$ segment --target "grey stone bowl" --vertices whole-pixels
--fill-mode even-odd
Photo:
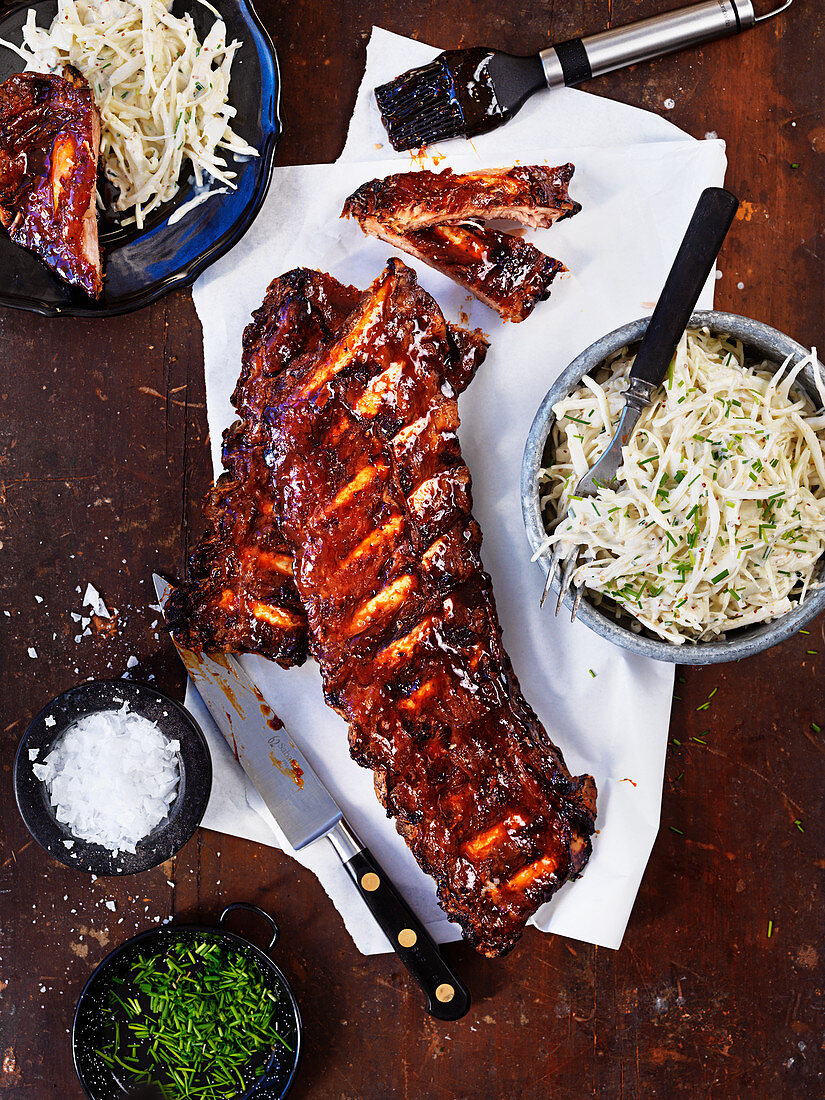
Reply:
[[[578,618],[598,634],[618,645],[650,658],[678,664],[710,664],[736,660],[753,655],[788,638],[825,609],[825,559],[824,555],[818,564],[815,584],[809,589],[806,598],[785,615],[771,622],[733,630],[722,639],[677,645],[661,640],[644,628],[639,631],[630,628],[631,617],[618,618],[608,609],[602,610],[584,597],[579,607]],[[587,348],[562,373],[548,392],[537,411],[528,436],[523,458],[521,476],[521,497],[523,517],[530,546],[534,554],[544,542],[546,533],[539,502],[538,482],[540,468],[549,464],[550,433],[554,423],[553,405],[571,392],[585,374],[594,372],[609,355],[640,340],[650,319],[643,318],[616,329]],[[748,356],[780,364],[790,355],[801,359],[809,351],[777,330],[754,320],[719,311],[702,311],[692,314],[690,328],[707,327],[714,332],[732,335],[743,342]],[[798,378],[817,409],[820,403],[812,368],[808,367]],[[544,556],[537,564],[547,573],[549,562]],[[554,600],[548,599],[547,614],[552,616]],[[573,598],[568,594],[564,604],[570,611]]]

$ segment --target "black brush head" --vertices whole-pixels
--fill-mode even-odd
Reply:
[[[517,57],[485,48],[441,52],[429,65],[410,70],[375,91],[377,103],[392,146],[398,151],[410,150],[439,140],[460,136],[468,138],[493,129],[509,119],[532,93],[545,85],[543,69],[539,56]]]

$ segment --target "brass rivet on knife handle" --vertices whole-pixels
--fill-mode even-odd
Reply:
[[[447,983],[443,983],[436,988],[435,995],[437,1000],[443,1003],[448,1003],[453,1000],[455,993],[453,986]]]
[[[409,928],[404,928],[399,933],[397,938],[399,945],[405,948],[411,948],[417,943],[417,936],[415,931]]]
[[[372,872],[365,873],[360,881],[362,887],[365,891],[372,892],[378,889],[380,885],[380,879],[378,875]]]

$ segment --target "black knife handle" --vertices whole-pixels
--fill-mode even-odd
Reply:
[[[738,201],[734,195],[721,188],[712,187],[703,190],[637,353],[630,375],[630,379],[639,379],[656,388],[664,381],[669,365],[737,211]]]
[[[442,957],[435,942],[407,904],[369,850],[364,847],[344,863],[361,896],[403,963],[420,985],[427,998],[427,1009],[430,1015],[444,1021],[457,1020],[466,1014],[471,1004],[470,994],[457,975]]]

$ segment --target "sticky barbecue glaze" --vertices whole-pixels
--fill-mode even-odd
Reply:
[[[528,226],[545,228],[580,211],[582,207],[570,198],[568,188],[575,169],[570,163],[555,167],[537,165],[481,170],[457,175],[449,168],[436,172],[427,170],[395,174],[363,184],[346,201],[343,214],[355,218],[376,217],[389,229],[398,234],[479,218],[484,220],[501,219],[516,220]]]
[[[231,400],[240,417],[224,432],[222,454],[225,471],[205,497],[206,532],[189,560],[189,582],[176,588],[168,609],[169,620],[180,643],[195,650],[261,653],[286,667],[303,663],[307,652],[306,619],[292,581],[292,557],[274,522],[270,479],[264,457],[263,413],[279,374],[301,356],[315,350],[336,331],[361,298],[361,292],[319,272],[297,268],[275,279],[243,335],[242,369]]]
[[[393,261],[327,347],[293,364],[275,384],[269,413],[274,499],[282,533],[294,554],[294,579],[309,621],[311,649],[321,668],[327,701],[348,721],[353,758],[375,772],[377,794],[423,868],[437,880],[441,905],[480,952],[494,957],[512,948],[530,915],[588,861],[595,811],[595,786],[590,776],[572,777],[523,696],[503,646],[490,581],[480,561],[481,533],[471,514],[470,476],[459,449],[456,394],[444,371],[451,354],[447,329],[437,305],[400,261]]]
[[[273,280],[264,301],[243,334],[242,371],[231,400],[240,417],[224,434],[222,460],[225,470],[203,501],[207,530],[190,558],[189,581],[175,589],[167,612],[177,639],[191,650],[253,652],[277,661],[284,667],[302,664],[307,654],[306,618],[292,579],[291,552],[279,534],[273,513],[272,486],[264,455],[265,428],[262,419],[279,375],[300,357],[312,353],[332,337],[362,298],[362,292],[320,272],[297,268]],[[458,392],[467,387],[488,347],[480,333],[450,328],[451,356],[448,365],[452,382]]]
[[[565,267],[522,238],[478,225],[477,220],[512,219],[529,226],[545,227],[579,212],[582,207],[570,198],[568,188],[575,166],[567,164],[553,168],[533,166],[483,170],[458,176],[447,169],[439,173],[427,171],[403,173],[367,182],[346,200],[341,216],[355,218],[365,233],[374,236],[415,257],[451,278],[509,321],[520,322],[530,315],[538,302],[548,298],[552,281]]]
[[[102,287],[95,204],[100,128],[98,112],[87,82],[74,68],[66,67],[63,76],[32,73],[16,74],[0,85],[0,220],[15,243],[33,252],[65,281],[84,290],[90,297],[98,297]]]

